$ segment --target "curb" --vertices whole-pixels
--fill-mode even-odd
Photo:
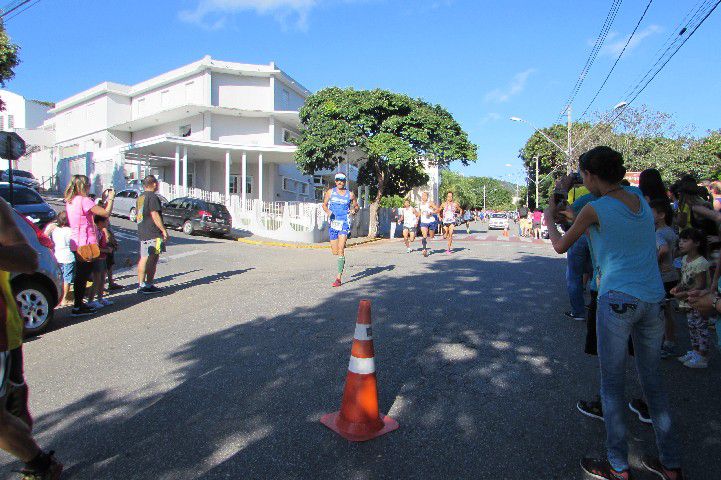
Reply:
[[[265,246],[300,249],[324,249],[328,248],[327,242],[319,244],[298,244],[285,242],[275,241],[253,240],[241,238],[238,238],[237,241],[243,243],[251,245]],[[346,245],[346,249],[383,240],[383,238],[372,238]]]

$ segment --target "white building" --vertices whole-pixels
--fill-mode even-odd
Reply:
[[[27,129],[38,129],[49,116],[48,109],[52,107],[52,104],[35,100],[29,100],[22,96],[7,90],[0,89],[0,98],[4,104],[4,110],[0,112],[0,131],[11,131]]]

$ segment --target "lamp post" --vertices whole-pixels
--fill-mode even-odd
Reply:
[[[567,157],[567,173],[570,173],[571,169],[571,161],[574,149],[580,145],[593,131],[595,129],[591,129],[574,147],[572,144],[572,132],[571,107],[569,104],[564,113],[567,113],[567,148],[565,149],[557,143],[542,131],[526,120],[515,116],[510,117],[510,120],[516,122],[522,122],[528,125],[541,135]],[[615,105],[612,110],[608,112],[606,116],[608,116],[618,110],[627,106],[629,102],[622,101]],[[602,122],[607,118],[604,118],[600,121]]]

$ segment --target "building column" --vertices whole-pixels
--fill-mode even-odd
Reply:
[[[175,181],[176,195],[180,185],[180,145],[176,145],[175,156]]]
[[[245,204],[247,193],[247,157],[246,152],[242,153],[241,177],[241,200],[244,208],[245,208]]]
[[[182,181],[182,185],[184,190],[183,195],[187,195],[188,168],[188,148],[183,146],[182,162],[183,170]]]
[[[258,197],[259,201],[263,202],[263,157],[262,153],[259,153],[258,158],[258,168],[259,172],[258,179]]]
[[[230,175],[231,159],[231,155],[230,151],[226,151],[225,156],[225,193],[226,203],[230,197]]]

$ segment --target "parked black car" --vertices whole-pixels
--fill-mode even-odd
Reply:
[[[40,186],[40,182],[35,178],[31,172],[23,171],[24,170],[12,169],[13,177],[13,183],[37,190],[39,190]],[[7,182],[9,181],[9,170],[5,170],[0,173],[0,181]]]
[[[37,226],[42,229],[49,223],[54,220],[57,214],[53,208],[33,189],[13,183],[13,206],[15,210],[29,218]],[[0,185],[0,197],[10,202],[10,192],[9,183],[3,182]]]
[[[163,209],[163,219],[166,226],[182,229],[188,236],[196,232],[202,232],[221,237],[230,233],[232,225],[232,219],[229,211],[224,205],[187,197],[171,200]]]

